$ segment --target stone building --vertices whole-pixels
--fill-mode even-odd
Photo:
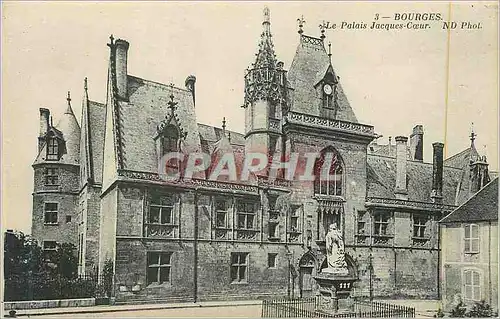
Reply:
[[[449,310],[456,305],[457,300],[461,300],[470,306],[474,302],[484,300],[498,311],[498,181],[497,177],[463,204],[440,221],[442,246],[441,251],[441,273],[442,297],[444,309]]]
[[[125,302],[259,298],[270,296],[312,296],[317,291],[314,276],[325,266],[324,237],[329,224],[336,222],[344,235],[348,266],[359,278],[353,292],[360,296],[434,298],[439,296],[439,242],[437,221],[462,203],[490,179],[486,163],[469,162],[476,153],[473,135],[471,146],[457,155],[443,160],[443,143],[434,143],[433,163],[423,162],[424,131],[421,125],[416,125],[410,136],[395,136],[395,144],[380,145],[373,126],[358,122],[331,62],[332,56],[325,48],[323,31],[319,37],[306,36],[300,26],[296,54],[288,70],[275,56],[271,34],[269,9],[265,9],[261,37],[255,62],[246,70],[244,102],[245,132],[239,133],[197,123],[195,101],[196,77],[188,76],[184,88],[158,83],[127,74],[128,41],[111,38],[106,102],[102,104],[89,100],[86,83],[82,109],[81,132],[69,105],[64,118],[72,124],[54,127],[48,121],[48,111],[41,110],[40,154],[35,162],[35,184],[33,214],[33,233],[41,242],[69,241],[78,246],[81,273],[101,271],[107,260],[114,266],[114,296],[117,302]],[[310,170],[318,177],[318,168],[330,159],[328,179],[311,181],[287,180],[282,170],[275,179],[267,169],[251,175],[248,181],[209,178],[213,167],[189,179],[165,180],[158,174],[164,154],[174,151],[209,154],[214,163],[234,153],[240,170],[245,154],[259,152],[290,160],[294,154],[320,153]],[[166,163],[172,170],[184,166],[181,160]],[[52,151],[51,145],[57,145],[57,156],[47,158]]]

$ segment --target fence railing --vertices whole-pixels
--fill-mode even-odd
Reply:
[[[415,317],[415,308],[389,304],[381,302],[357,300],[353,301],[353,308],[347,311],[336,313],[323,311],[319,309],[318,298],[291,299],[284,299],[264,300],[262,307],[262,318],[288,318],[292,317],[299,318],[350,318],[354,317],[361,318],[387,318],[398,317],[411,318]]]

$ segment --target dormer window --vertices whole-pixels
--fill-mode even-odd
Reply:
[[[47,148],[47,160],[58,160],[59,158],[59,145],[58,140],[54,137],[52,137],[48,139]]]
[[[166,126],[160,138],[161,144],[161,148],[162,156],[168,153],[179,152],[179,131],[176,126],[171,124]],[[179,168],[179,160],[176,158],[172,158],[166,163],[167,167],[172,168]]]
[[[177,129],[174,125],[169,125],[165,128],[164,133],[162,139],[163,154],[165,154],[169,152],[176,152],[178,151],[178,147],[179,133]]]
[[[336,107],[337,101],[337,88],[336,84],[324,83],[322,88],[323,94],[323,107],[332,109]]]

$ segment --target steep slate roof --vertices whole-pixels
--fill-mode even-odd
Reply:
[[[443,223],[463,222],[484,221],[498,221],[498,178],[495,178],[467,201],[445,217],[439,222]]]
[[[320,115],[321,98],[316,92],[315,86],[323,77],[331,64],[330,59],[324,47],[323,40],[305,35],[300,35],[300,42],[298,46],[288,74],[288,80],[292,89],[291,96],[291,111],[293,111],[318,116]],[[338,87],[338,101],[339,107],[336,119],[358,123],[357,119],[343,91],[341,84],[339,82]]]
[[[80,133],[81,135],[80,127],[74,114],[70,102],[71,100],[68,95],[68,104],[66,109],[56,126],[49,127],[48,132],[52,132],[56,136],[62,138],[64,141],[64,145],[60,145],[62,148],[62,155],[58,161],[46,161],[47,147],[47,143],[45,143],[39,152],[34,162],[34,164],[46,163],[79,165],[80,139]]]
[[[389,157],[378,155],[369,154],[367,158],[367,197],[391,198],[395,198],[394,192],[396,179],[396,159]],[[410,201],[427,202],[431,202],[432,178],[433,164],[407,160],[407,167],[408,198]],[[455,205],[455,196],[461,177],[462,169],[444,167],[443,174],[443,203],[449,205]]]
[[[185,140],[181,144],[182,149],[188,152],[199,152],[201,148],[192,94],[187,90],[143,79],[128,75],[128,82],[129,102],[119,101],[120,117],[119,129],[121,133],[121,150],[123,158],[123,168],[136,171],[157,172],[157,155],[155,138],[157,134],[157,125],[168,116],[171,112],[167,104],[172,93],[174,97],[174,101],[178,103],[174,112],[176,121],[182,130],[187,133]]]
[[[93,101],[89,101],[89,129],[91,142],[90,145],[90,152],[92,163],[91,167],[95,183],[102,184],[102,174],[104,143],[105,119],[106,112],[106,108],[104,104]]]
[[[469,164],[469,160],[471,159],[476,160],[479,156],[479,155],[475,147],[473,146],[466,149],[461,152],[454,155],[444,160],[444,166],[454,167],[461,168]]]
[[[204,124],[198,123],[198,128],[202,150],[203,152],[207,153],[211,153],[214,148],[214,144],[219,141],[222,135],[222,129],[220,128]],[[244,135],[240,133],[235,132],[226,130],[226,133],[234,150],[242,148],[244,149],[245,142]]]

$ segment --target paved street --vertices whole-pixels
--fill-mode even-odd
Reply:
[[[219,317],[256,318],[261,317],[261,305],[255,304],[251,301],[232,302],[235,304],[227,304],[230,302],[206,302],[195,305],[191,303],[180,304],[150,305],[138,305],[134,307],[129,305],[113,306],[98,306],[94,307],[46,309],[24,311],[20,310],[17,314],[23,317],[29,317],[72,318],[86,318],[115,317],[121,318],[148,317],[185,317],[189,318],[200,317],[212,318]],[[388,303],[415,307],[417,318],[427,318],[432,317],[435,312],[439,307],[439,302],[431,300],[386,300]],[[83,314],[79,311],[87,311]],[[61,311],[67,312],[57,314]]]
[[[87,313],[61,314],[51,314],[43,315],[43,317],[58,318],[87,318],[116,317],[121,318],[125,317],[129,318],[136,317],[205,317],[209,318],[224,317],[253,318],[257,318],[261,316],[261,305],[243,305],[241,306],[205,307],[176,308],[164,309],[152,309],[119,311],[113,312]],[[27,317],[36,317],[28,315]],[[35,316],[40,318],[40,315]]]

